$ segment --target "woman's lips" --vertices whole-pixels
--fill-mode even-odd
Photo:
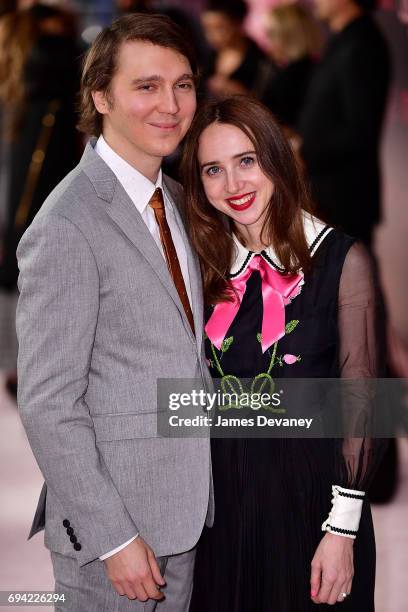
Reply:
[[[227,204],[235,211],[243,211],[247,209],[252,205],[254,201],[256,196],[256,192],[249,193],[233,197],[226,199]]]

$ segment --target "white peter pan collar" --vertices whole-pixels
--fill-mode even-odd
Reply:
[[[327,225],[306,211],[303,211],[303,219],[305,236],[312,257],[320,245],[333,228]],[[233,233],[234,247],[235,245],[234,261],[230,273],[230,278],[235,278],[244,272],[252,259],[257,253],[248,250],[242,245]],[[272,246],[270,246],[259,253],[264,260],[272,267],[277,270],[283,272],[283,269]]]

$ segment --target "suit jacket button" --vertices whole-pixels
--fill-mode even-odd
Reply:
[[[68,535],[68,536],[72,536],[74,533],[74,531],[72,527],[68,527],[66,530],[66,531]]]
[[[82,547],[80,543],[78,542],[74,543],[73,546],[74,550],[79,551],[80,551]]]
[[[73,543],[76,543],[77,541],[77,537],[75,535],[71,535],[70,537],[70,541]]]
[[[66,529],[67,528],[70,526],[70,521],[68,519],[64,519],[63,521],[63,525]]]

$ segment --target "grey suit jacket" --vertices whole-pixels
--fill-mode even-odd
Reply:
[[[34,532],[41,527],[41,516],[45,506],[45,543],[50,550],[75,557],[82,566],[117,547],[139,531],[158,556],[174,554],[188,550],[196,544],[206,519],[211,524],[213,512],[209,438],[185,439],[160,438],[157,434],[157,378],[207,378],[203,347],[203,309],[199,265],[178,218],[187,249],[196,337],[192,332],[164,260],[138,211],[111,170],[88,144],[80,163],[54,190],[23,237],[18,248],[20,300],[17,308],[19,409],[31,446],[46,482],[37,510]],[[165,185],[175,201],[179,200],[181,187],[165,176]]]

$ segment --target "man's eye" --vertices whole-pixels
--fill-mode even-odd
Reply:
[[[193,88],[193,84],[190,82],[185,82],[184,83],[180,83],[176,86],[180,89],[187,90],[192,90]]]
[[[146,84],[138,87],[138,90],[147,91],[152,91],[154,87],[150,84]]]
[[[206,170],[206,174],[210,176],[214,176],[219,173],[220,169],[218,166],[212,166]]]
[[[244,167],[249,167],[255,164],[255,159],[254,157],[246,156],[242,158],[240,164]]]

